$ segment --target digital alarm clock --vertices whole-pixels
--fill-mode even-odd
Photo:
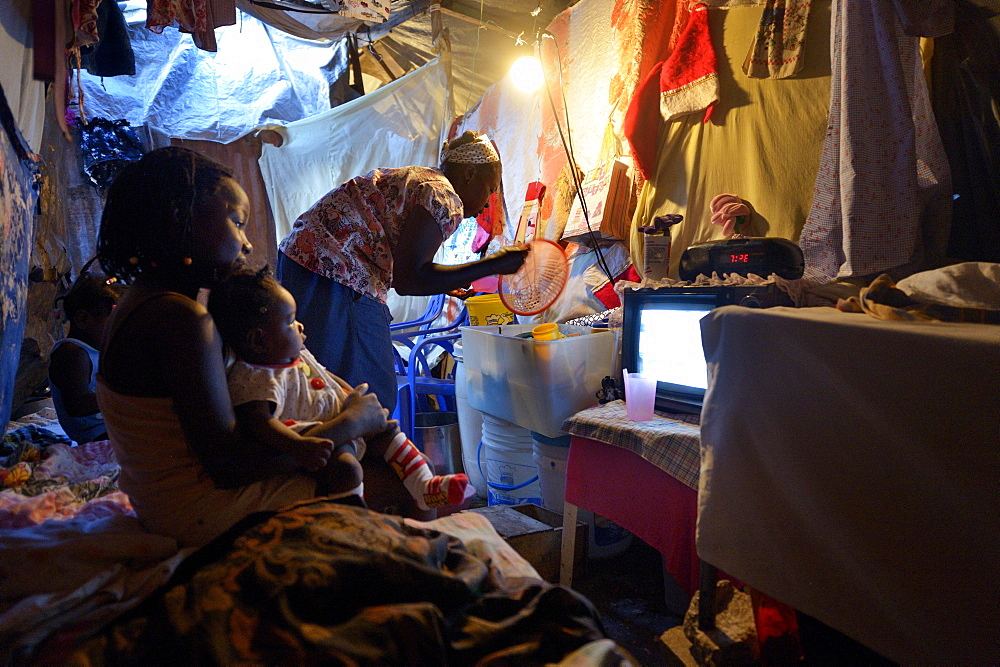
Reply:
[[[749,237],[704,243],[688,247],[682,254],[679,266],[679,276],[681,280],[692,281],[699,275],[711,276],[714,271],[721,275],[734,273],[744,276],[752,273],[765,278],[773,273],[785,279],[800,279],[804,272],[804,261],[802,251],[796,243],[782,238],[762,237]]]

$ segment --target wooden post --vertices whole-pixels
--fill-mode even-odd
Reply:
[[[698,617],[698,626],[701,631],[708,631],[715,628],[715,611],[716,585],[718,574],[716,567],[702,560],[699,567],[699,594]]]
[[[559,579],[561,585],[568,587],[572,586],[575,563],[576,543],[576,527],[578,515],[578,507],[574,504],[564,501],[563,528],[561,542],[560,575]]]
[[[442,27],[441,6],[440,2],[432,2],[429,6],[432,30],[432,43],[436,42],[440,34]]]

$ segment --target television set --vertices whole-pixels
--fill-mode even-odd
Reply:
[[[712,309],[725,305],[740,305],[750,307],[768,307],[778,305],[792,305],[791,300],[773,284],[759,286],[740,285],[695,287],[669,287],[652,289],[624,290],[622,305],[621,368],[657,378],[656,409],[669,412],[699,413],[707,387],[707,365],[702,347],[700,321]]]

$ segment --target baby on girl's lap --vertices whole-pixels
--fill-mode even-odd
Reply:
[[[324,368],[304,346],[305,336],[297,319],[294,297],[264,270],[257,272],[239,271],[212,288],[208,307],[223,340],[236,359],[228,373],[228,385],[239,427],[252,437],[293,458],[303,468],[317,476],[320,493],[336,498],[363,494],[363,476],[359,460],[369,451],[387,461],[422,510],[463,502],[468,481],[465,474],[435,476],[423,455],[399,428],[365,384],[352,388]]]

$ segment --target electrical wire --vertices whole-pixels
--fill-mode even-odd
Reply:
[[[566,126],[564,133],[547,77],[543,77],[547,95],[554,119],[568,162],[575,191],[580,204],[587,230],[592,242],[598,265],[605,274],[612,286],[616,283],[616,279],[609,267],[600,246],[600,240],[592,228],[580,176],[580,170],[576,162],[569,119],[568,106],[562,74],[562,61],[558,42],[553,34],[546,30],[536,32],[535,46],[538,52],[538,59],[541,64],[541,41],[544,36],[552,39],[556,51],[559,86]],[[486,29],[491,24],[500,29],[508,37],[514,39],[517,44],[523,43],[523,32],[515,36],[491,19],[483,21],[483,8],[484,0],[480,0],[480,19],[481,23],[478,27],[476,45],[473,55],[473,72],[480,44],[480,31]],[[471,91],[466,106],[471,98]]]
[[[471,72],[475,73],[476,60],[480,46],[480,39],[481,31],[487,29],[487,23],[483,21],[484,11],[484,4],[485,0],[480,0],[480,24],[477,28],[476,35],[476,43],[472,58],[471,67]],[[470,88],[464,107],[467,111],[474,89],[470,85]]]
[[[609,267],[600,248],[599,240],[590,223],[589,213],[583,191],[578,167],[574,155],[569,120],[568,108],[563,84],[561,55],[558,43],[554,35],[545,29],[538,33],[539,60],[541,63],[541,37],[547,37],[553,40],[557,56],[560,91],[562,95],[563,112],[566,122],[566,132],[563,131],[547,77],[543,77],[547,95],[556,125],[569,165],[571,174],[583,215],[597,258],[597,263],[604,272],[613,287],[616,280]],[[568,140],[566,135],[570,135]]]

